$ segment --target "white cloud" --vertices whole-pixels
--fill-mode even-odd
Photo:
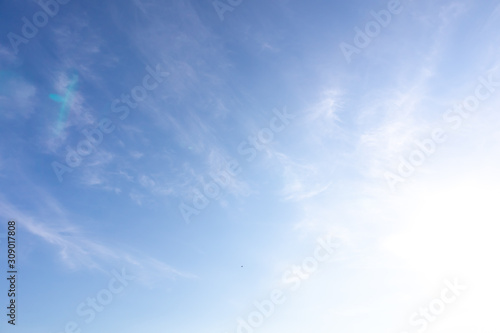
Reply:
[[[138,251],[126,251],[120,248],[107,246],[87,236],[83,229],[68,221],[69,217],[59,203],[48,194],[35,187],[31,190],[39,192],[40,205],[41,209],[38,213],[30,214],[22,210],[4,198],[0,196],[0,213],[4,219],[17,221],[19,227],[24,228],[32,234],[38,237],[43,241],[53,245],[58,251],[60,259],[71,269],[96,269],[106,273],[106,266],[113,266],[126,265],[132,272],[138,276],[140,282],[148,285],[166,278],[170,279],[178,277],[183,278],[191,278],[196,277],[189,273],[183,272]]]
[[[0,84],[2,91],[0,94],[0,109],[2,110],[1,115],[6,118],[10,119],[20,117],[26,119],[30,118],[33,113],[34,113],[37,106],[37,94],[38,90],[35,86],[19,76],[12,74],[8,76],[5,73],[5,77]]]

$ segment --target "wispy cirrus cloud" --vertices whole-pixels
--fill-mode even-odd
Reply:
[[[22,77],[10,72],[0,73],[0,104],[1,116],[8,119],[19,118],[19,117],[25,120],[31,117],[35,110],[38,104],[38,89],[35,85]]]
[[[75,270],[88,269],[101,271],[106,274],[108,266],[116,266],[126,264],[134,274],[138,277],[140,282],[149,285],[157,283],[163,279],[190,278],[196,278],[194,274],[184,272],[148,255],[136,250],[129,246],[127,250],[115,243],[113,247],[96,240],[80,227],[73,223],[69,222],[70,216],[60,204],[46,192],[34,187],[34,191],[39,192],[41,200],[38,211],[26,212],[3,196],[0,197],[0,213],[3,219],[18,221],[19,226],[46,243],[51,244],[57,250],[60,260],[69,268]],[[74,219],[73,213],[70,218]]]

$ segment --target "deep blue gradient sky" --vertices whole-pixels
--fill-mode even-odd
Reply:
[[[495,201],[499,194],[500,10],[498,1],[447,0],[355,1],[226,1],[177,0],[41,1],[0,1],[0,257],[1,277],[5,273],[7,220],[17,221],[18,301],[16,328],[8,324],[2,309],[0,331],[24,333],[101,332],[202,332],[213,333],[294,332],[416,332],[428,322],[413,314],[430,304],[454,278],[468,288],[425,328],[430,332],[497,332],[498,288],[496,224],[500,215]],[[269,300],[274,289],[284,292],[284,299],[260,325],[248,324],[258,302]],[[98,311],[86,303],[97,295],[114,297]],[[0,309],[8,302],[6,281],[0,284]],[[307,274],[295,273],[305,261],[319,264]],[[119,274],[133,277],[115,294]],[[336,243],[334,255],[320,244]],[[39,20],[36,35],[29,27]],[[230,8],[219,15],[216,6]],[[319,261],[318,252],[329,258]]]

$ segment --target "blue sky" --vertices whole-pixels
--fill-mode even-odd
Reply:
[[[498,1],[311,1],[161,1],[157,0],[61,1],[0,2],[0,220],[1,271],[6,275],[7,220],[17,221],[18,290],[16,328],[9,324],[2,311],[1,332],[182,332],[233,333],[308,332],[497,332],[498,297],[497,238],[499,176],[500,36],[500,7]],[[418,310],[440,302],[451,280],[467,287],[429,321]],[[279,299],[268,316],[256,305]],[[1,291],[0,304],[9,304],[5,291]],[[92,309],[88,299],[101,301]]]

